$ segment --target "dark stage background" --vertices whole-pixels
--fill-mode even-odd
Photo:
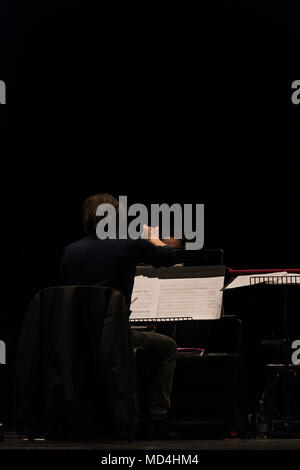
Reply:
[[[291,102],[291,83],[300,78],[299,55],[300,29],[297,2],[251,1],[167,2],[85,2],[60,0],[60,1],[1,2],[1,45],[0,78],[7,83],[7,105],[1,107],[1,207],[3,311],[10,315],[11,309],[22,312],[33,294],[42,287],[56,284],[60,257],[65,245],[81,236],[81,206],[84,198],[95,192],[106,191],[117,195],[127,194],[130,202],[205,203],[205,244],[209,247],[221,247],[225,250],[226,264],[232,267],[299,267],[299,167],[298,150],[300,109]]]

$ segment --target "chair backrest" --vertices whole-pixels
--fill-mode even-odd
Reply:
[[[44,431],[59,435],[62,428],[65,435],[87,431],[101,432],[102,428],[131,427],[137,422],[136,374],[134,353],[131,344],[128,319],[128,309],[124,296],[119,292],[111,288],[91,286],[65,286],[43,289],[34,297],[26,313],[20,336],[16,371],[14,420],[17,425],[29,426],[33,432]]]

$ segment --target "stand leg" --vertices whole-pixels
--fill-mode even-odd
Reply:
[[[4,426],[1,422],[0,424],[0,442],[3,442],[4,440]]]

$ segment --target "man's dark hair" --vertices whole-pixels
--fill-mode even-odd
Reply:
[[[100,193],[91,196],[86,199],[83,204],[83,226],[84,232],[88,235],[92,235],[96,233],[96,227],[99,221],[105,217],[108,214],[106,213],[102,216],[97,216],[96,213],[98,206],[102,204],[110,204],[115,207],[117,216],[117,223],[118,225],[119,204],[118,200],[111,195],[107,193]]]

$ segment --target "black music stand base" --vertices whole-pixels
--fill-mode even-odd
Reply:
[[[257,438],[280,437],[289,438],[296,437],[300,438],[300,421],[290,416],[290,397],[288,383],[289,377],[295,378],[298,366],[291,364],[287,366],[283,364],[269,364],[265,366],[271,370],[275,370],[276,374],[269,386],[263,393],[261,398],[259,401],[257,410],[254,418],[255,432]],[[280,380],[282,380],[282,395],[283,412],[281,413],[272,401],[272,395]],[[272,411],[275,417],[269,417],[266,408]]]

